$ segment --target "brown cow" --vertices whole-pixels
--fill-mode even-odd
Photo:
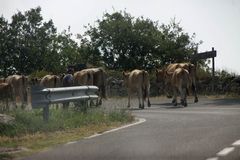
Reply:
[[[97,86],[99,89],[99,94],[100,98],[99,100],[99,104],[102,104],[102,98],[107,98],[107,92],[106,94],[107,87],[106,89],[107,85],[107,75],[105,71],[101,68],[92,68],[93,74],[93,85]]]
[[[54,75],[46,75],[41,79],[40,84],[41,87],[50,88],[54,88],[59,87],[61,86],[60,79],[58,76]]]
[[[180,67],[180,68],[175,69],[175,70],[172,75],[171,80],[171,84],[174,92],[174,96],[173,101],[175,106],[177,106],[177,94],[180,93],[181,99],[181,104],[186,107],[187,105],[187,99],[186,99],[189,86],[190,86],[191,82],[190,76],[188,70],[185,69]]]
[[[28,82],[27,77],[26,77],[22,75],[11,75],[6,78],[6,83],[10,84],[12,88],[12,92],[14,97],[15,105],[17,108],[17,104],[20,103],[23,108],[25,104],[26,106],[27,98],[27,84]]]
[[[60,77],[56,75],[46,75],[41,79],[40,84],[40,86],[46,88],[53,88],[60,87],[61,85]],[[57,104],[56,106],[57,110],[59,107]]]
[[[137,92],[138,99],[139,103],[139,108],[144,109],[144,99],[145,101],[147,97],[148,103],[148,107],[150,107],[151,106],[149,98],[149,92],[150,88],[149,75],[147,71],[135,69],[136,70],[134,70],[130,72],[123,72],[124,82],[125,86],[127,87],[128,93],[128,107],[130,107],[130,101],[131,95],[133,92]]]
[[[97,104],[97,105],[101,105],[102,103],[102,98],[106,98],[106,87],[107,83],[106,81],[107,75],[105,71],[101,68],[90,68],[88,69],[84,69],[80,71],[74,73],[74,85],[94,85],[98,87],[99,89],[99,98]]]
[[[4,104],[4,106],[0,108],[0,112],[7,111],[9,110],[9,100],[12,100],[13,96],[12,98],[13,95],[12,92],[12,88],[10,84],[6,83],[0,83],[0,99]]]
[[[157,82],[161,82],[159,81],[164,80],[165,88],[165,92],[166,90],[167,94],[170,89],[171,85],[171,79],[174,72],[177,68],[183,68],[185,69],[189,72],[189,76],[191,81],[191,85],[194,96],[194,101],[195,103],[198,102],[198,98],[196,90],[196,70],[195,65],[194,65],[190,63],[172,63],[174,64],[170,64],[165,68],[161,70],[157,70],[156,72]]]
[[[6,79],[4,78],[0,78],[0,84],[3,83],[5,83]]]

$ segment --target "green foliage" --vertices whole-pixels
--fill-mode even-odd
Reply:
[[[42,8],[38,7],[22,13],[20,11],[12,16],[12,20],[9,24],[2,16],[0,19],[0,29],[1,33],[0,37],[1,46],[0,53],[1,59],[0,68],[0,75],[5,76],[16,73],[28,75],[34,72],[44,70],[48,72],[57,73],[61,73],[66,70],[66,67],[70,64],[78,63],[81,58],[78,45],[72,38],[72,34],[70,33],[70,29],[59,34],[57,34],[57,30],[52,20],[43,23],[43,18],[41,14],[41,9]]]
[[[191,36],[187,33],[185,33],[179,23],[176,23],[175,19],[172,20],[169,25],[163,25],[159,26],[158,22],[143,18],[144,17],[134,18],[128,13],[120,11],[121,12],[115,12],[111,14],[105,13],[103,16],[102,20],[97,20],[95,26],[89,25],[85,34],[82,38],[82,43],[88,46],[94,55],[91,57],[97,57],[96,59],[102,60],[109,69],[117,69],[124,70],[136,68],[150,69],[156,66],[162,66],[169,63],[177,62],[190,61],[191,56],[197,49],[198,45],[203,42],[196,43],[194,42],[195,34]]]
[[[0,56],[2,57],[0,61],[0,76],[7,76],[15,73],[28,75],[38,71],[43,71],[50,72],[54,74],[58,74],[66,71],[67,66],[81,63],[105,67],[109,69],[130,70],[135,68],[144,69],[150,69],[174,62],[190,61],[191,56],[202,42],[194,42],[196,34],[190,35],[185,32],[178,22],[174,19],[167,25],[152,21],[151,19],[140,17],[135,18],[125,11],[114,12],[113,14],[105,13],[102,18],[97,20],[94,27],[90,25],[86,26],[87,31],[82,35],[79,34],[77,38],[81,42],[79,43],[74,39],[70,27],[59,34],[52,20],[44,22],[42,16],[40,7],[36,7],[23,13],[20,11],[13,15],[9,23],[4,17],[0,17]],[[201,65],[206,62],[202,61]]]

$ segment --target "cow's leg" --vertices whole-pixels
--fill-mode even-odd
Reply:
[[[148,97],[148,107],[152,106],[151,105],[149,98],[149,95]]]
[[[175,107],[177,104],[177,99],[178,89],[175,87],[172,88],[173,92],[173,94],[172,105],[173,103]]]
[[[181,89],[183,88],[178,89],[180,90],[181,98],[181,105],[185,107],[187,106],[186,95],[186,88]]]
[[[148,107],[152,106],[151,105],[149,98],[149,89],[147,89],[146,94],[148,103]]]
[[[196,83],[194,79],[192,83],[192,88],[194,96],[194,103],[197,103],[198,101],[197,93],[196,88]]]
[[[167,96],[167,98],[172,98],[171,92],[172,88],[170,83],[165,83],[165,87],[166,86],[164,89]]]
[[[139,104],[139,108],[144,109],[144,101],[142,89],[139,89],[137,93],[138,97]]]

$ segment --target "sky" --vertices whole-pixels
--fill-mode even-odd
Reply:
[[[32,8],[41,7],[42,11],[41,13],[45,21],[52,19],[59,32],[71,26],[71,32],[75,35],[79,33],[83,34],[85,30],[84,27],[89,24],[94,25],[94,23],[97,19],[101,19],[104,13],[111,13],[115,11],[122,11],[124,10],[132,16],[137,17],[143,16],[144,18],[148,18],[154,21],[158,21],[159,24],[168,24],[174,17],[178,23],[180,21],[180,26],[190,35],[196,32],[196,42],[202,39],[203,43],[198,47],[198,52],[210,51],[213,47],[217,52],[217,56],[215,59],[215,68],[218,70],[226,70],[229,72],[240,74],[240,0],[146,0],[69,0],[65,1],[61,0],[0,0],[0,16],[2,16],[11,22],[11,16],[19,11],[24,12]],[[208,66],[212,66],[211,62]]]

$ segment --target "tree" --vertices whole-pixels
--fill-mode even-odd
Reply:
[[[93,27],[89,25],[88,30],[84,35],[90,38],[85,38],[85,42],[95,51],[97,57],[104,62],[107,67],[112,69],[115,68],[123,69],[144,68],[148,67],[149,63],[151,60],[154,49],[153,50],[155,40],[151,35],[158,34],[157,26],[151,20],[147,19],[139,18],[136,20],[127,13],[125,12],[116,12],[111,15],[107,13],[103,15],[103,20],[97,20],[98,27]],[[91,39],[88,42],[86,39]]]
[[[82,63],[81,56],[77,42],[72,39],[72,35],[70,32],[70,26],[68,30],[69,31],[65,30],[59,34],[55,37],[54,42],[53,52],[54,52],[56,56],[52,56],[48,57],[51,58],[45,61],[47,62],[48,60],[48,65],[53,65],[52,67],[56,66],[55,67],[55,72],[57,72],[59,73],[66,70],[67,66],[70,65],[75,64]],[[55,63],[50,63],[53,62]],[[50,61],[52,62],[49,62]]]
[[[18,12],[12,16],[12,20],[9,24],[2,16],[0,19],[0,28],[1,34],[0,40],[1,44],[0,48],[1,50],[0,54],[2,58],[0,66],[1,67],[0,72],[1,76],[5,76],[16,73],[21,74],[27,75],[37,71],[45,71],[57,74],[66,71],[67,66],[69,65],[83,62],[80,52],[81,51],[76,41],[72,39],[72,35],[70,32],[70,28],[58,34],[56,28],[51,20],[44,22],[41,13],[41,9],[42,8],[38,7],[22,13],[23,12]]]
[[[191,61],[191,58],[192,54],[196,52],[198,47],[202,42],[203,41],[197,42],[199,43],[194,42],[195,36],[196,36],[195,32],[191,37],[188,33],[184,32],[183,28],[179,26],[181,24],[176,22],[175,18],[173,19],[172,19],[168,25],[163,24],[160,26],[160,30],[162,34],[162,36],[160,42],[159,52],[157,52],[156,51],[157,55],[155,55],[161,59],[161,65],[178,62]]]
[[[46,65],[44,59],[52,51],[50,50],[52,43],[52,39],[56,34],[56,29],[53,24],[52,20],[47,22],[43,22],[42,23],[43,19],[40,13],[42,8],[38,7],[35,9],[31,9],[23,14],[20,12],[12,16],[12,21],[9,25],[10,38],[9,45],[10,51],[8,51],[8,55],[11,55],[13,62],[12,66],[8,66],[15,68],[15,73],[24,74],[29,74],[36,70],[40,70],[45,69]]]
[[[108,68],[113,69],[123,69],[123,70],[136,68],[143,69],[150,69],[156,66],[162,66],[166,64],[176,62],[189,61],[191,56],[194,52],[199,44],[194,42],[195,34],[191,36],[183,31],[179,24],[175,22],[175,18],[169,25],[162,24],[160,27],[157,22],[142,17],[136,18],[125,12],[119,11],[121,12],[115,12],[111,14],[105,13],[103,16],[102,20],[97,19],[96,26],[88,25],[87,29],[88,29],[82,39],[87,46],[92,49],[94,56],[103,61]]]
[[[12,56],[12,55],[7,54],[11,51],[9,45],[9,27],[8,22],[4,17],[0,17],[0,58],[0,76],[1,74],[4,78],[6,76],[14,70],[15,69],[8,67],[13,63]]]

